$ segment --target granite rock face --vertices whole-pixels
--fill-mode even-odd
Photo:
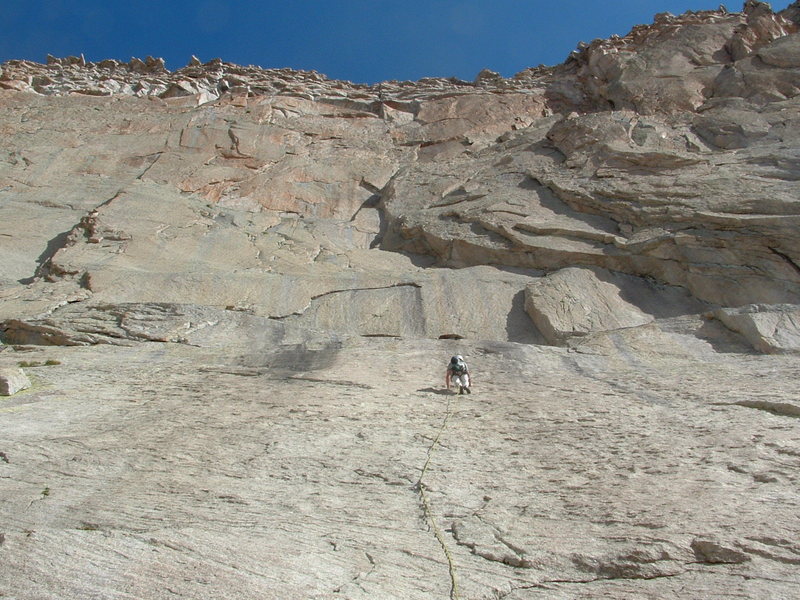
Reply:
[[[524,269],[528,278],[572,266],[604,269],[682,288],[711,308],[800,303],[800,258],[797,241],[798,204],[794,174],[798,145],[794,5],[777,14],[761,3],[748,2],[743,12],[713,11],[659,16],[652,25],[637,27],[625,37],[585,44],[560,67],[531,69],[508,80],[485,72],[473,82],[435,79],[364,86],[330,80],[316,73],[241,67],[217,60],[169,72],[158,59],[88,63],[81,58],[49,59],[45,66],[13,60],[3,65],[6,147],[2,170],[4,295],[46,295],[18,287],[72,281],[96,302],[173,302],[215,306],[246,305],[258,314],[279,319],[298,312],[320,295],[404,285],[391,291],[394,313],[409,315],[434,310],[416,297],[439,294],[420,267]],[[403,331],[435,337],[459,328],[425,313],[425,325]],[[335,316],[309,326],[358,332],[362,316]],[[495,339],[498,325],[477,323],[464,328],[466,334]],[[395,336],[400,330],[381,316],[387,327],[366,326],[362,331]],[[17,224],[20,210],[29,216],[33,231]],[[529,282],[520,280],[508,291],[518,295]],[[5,308],[11,318],[27,316]]]
[[[463,598],[572,598],[586,596],[612,598],[688,596],[717,599],[797,596],[798,517],[796,507],[800,445],[796,385],[800,363],[791,355],[757,355],[705,333],[705,338],[652,325],[587,335],[575,349],[523,343],[357,337],[252,346],[249,351],[153,341],[131,345],[29,346],[0,354],[0,360],[59,361],[59,365],[35,367],[36,387],[0,402],[3,544],[0,583],[12,598],[158,597],[167,586],[179,597],[196,599],[226,596],[384,598]],[[452,353],[464,354],[475,375],[472,395],[447,395],[442,384],[444,364]]]
[[[529,285],[526,289],[526,309],[532,320],[548,341],[557,344],[572,336],[582,336],[592,332],[607,331],[644,325],[653,321],[653,317],[644,313],[635,306],[621,297],[623,293],[614,276],[607,272],[597,272],[580,268],[569,268],[560,270]]]
[[[22,369],[6,368],[0,370],[0,395],[5,396],[10,396],[15,394],[20,391],[31,387],[31,383],[29,379]]]
[[[800,353],[800,308],[796,305],[750,305],[733,309],[720,309],[715,312],[715,316],[729,328],[742,334],[757,350],[767,353]]]
[[[767,4],[748,0],[743,9],[664,14],[622,36],[580,45],[560,66],[531,68],[508,79],[486,69],[472,81],[434,78],[367,85],[331,80],[321,74],[193,60],[171,73],[160,59],[89,62],[79,56],[0,64],[0,367],[37,358],[31,390],[0,403],[0,476],[9,483],[0,541],[0,588],[17,597],[157,597],[169,582],[186,599],[212,596],[474,598],[673,597],[796,597],[798,434],[796,380],[800,342],[800,2],[776,14]],[[474,370],[474,394],[457,402],[442,390],[443,362],[463,353]]]

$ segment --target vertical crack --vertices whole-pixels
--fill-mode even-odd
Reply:
[[[425,519],[429,523],[432,530],[445,555],[448,565],[450,580],[450,600],[459,600],[460,596],[458,585],[455,562],[444,535],[434,516],[429,498],[426,492],[426,487],[423,481],[428,469],[435,450],[452,414],[450,397],[448,398],[446,414],[435,438],[427,450],[427,457],[419,478],[413,488],[419,494]]]

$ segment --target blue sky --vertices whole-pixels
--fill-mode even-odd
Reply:
[[[204,62],[217,57],[227,62],[271,68],[287,67],[317,71],[330,77],[368,84],[391,79],[415,80],[428,76],[457,77],[471,81],[482,68],[490,68],[508,77],[528,67],[562,63],[579,42],[615,34],[624,35],[636,24],[652,22],[655,13],[716,9],[720,0],[618,0],[610,2],[567,0],[329,0],[233,1],[211,0],[1,0],[0,5],[0,61],[22,58],[44,63],[47,53],[60,56],[84,54],[87,60],[163,57],[172,71],[185,65],[193,53]],[[730,11],[740,11],[744,0],[727,5]],[[784,9],[790,2],[771,3],[775,11]]]

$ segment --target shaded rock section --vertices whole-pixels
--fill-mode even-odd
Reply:
[[[800,306],[794,305],[750,305],[734,309],[722,309],[715,311],[714,316],[731,329],[743,335],[756,350],[767,353],[800,353]]]

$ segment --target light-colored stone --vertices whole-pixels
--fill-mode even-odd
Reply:
[[[718,352],[687,334],[674,334],[670,344],[630,336],[639,329],[617,331],[604,354],[490,341],[362,338],[317,339],[316,344],[279,343],[243,354],[152,341],[134,346],[40,347],[24,353],[27,360],[41,362],[56,356],[62,364],[39,369],[37,391],[0,402],[3,544],[0,583],[10,596],[47,598],[87,597],[101,585],[104,593],[157,597],[166,586],[183,598],[253,594],[291,599],[316,596],[448,598],[454,577],[460,598],[485,598],[504,590],[520,600],[547,581],[546,598],[574,598],[576,588],[606,598],[663,597],[666,582],[699,599],[793,597],[800,588],[795,578],[800,522],[794,503],[800,443],[795,417],[736,402],[768,393],[773,400],[796,398],[797,357]],[[443,366],[454,353],[463,354],[475,375],[472,395],[445,395]],[[431,508],[426,511],[419,493],[423,488]]]
[[[653,317],[644,313],[624,298],[625,292],[616,284],[620,278],[607,272],[582,268],[570,268],[560,270],[528,285],[525,294],[525,309],[549,343],[562,344],[570,338],[597,332],[638,326],[653,322]]]
[[[627,34],[581,45],[562,66],[530,68],[508,79],[485,70],[473,81],[437,78],[366,85],[331,80],[315,72],[238,66],[216,59],[169,72],[159,59],[89,62],[80,57],[5,62],[0,77],[0,310],[0,368],[37,364],[35,388],[0,402],[0,593],[19,598],[154,597],[399,598],[662,598],[798,598],[798,401],[797,308],[800,304],[800,101],[795,48],[799,2],[777,15],[765,3],[748,1],[741,14],[722,10],[664,14]],[[463,354],[473,371],[473,394],[456,396],[443,389],[444,365],[453,354]]]
[[[0,368],[0,395],[5,396],[11,396],[18,392],[31,387],[31,381],[21,368]]]
[[[713,314],[728,327],[744,336],[755,349],[767,353],[800,353],[800,306],[794,305],[749,305],[744,307],[719,309]]]

